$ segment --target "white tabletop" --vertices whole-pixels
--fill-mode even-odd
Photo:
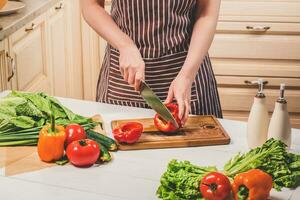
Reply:
[[[91,200],[152,200],[157,199],[156,194],[160,177],[165,170],[169,161],[173,159],[184,160],[189,160],[194,164],[204,166],[211,165],[215,165],[220,169],[234,155],[239,151],[243,152],[248,150],[246,143],[246,123],[220,119],[220,121],[231,137],[231,142],[229,145],[187,148],[162,149],[154,150],[122,151],[115,153],[113,161],[104,165],[87,168],[77,168],[71,165],[53,167],[34,172],[26,173],[8,177],[0,176],[0,193],[1,199],[10,200],[38,199],[49,200],[67,200],[65,199],[80,200],[84,199]],[[86,116],[92,116],[96,114],[101,114],[104,120],[107,132],[111,134],[110,124],[111,120],[131,118],[150,117],[154,115],[153,111],[145,109],[134,108],[104,104],[92,102],[68,99],[60,99],[62,103],[76,113]],[[293,190],[285,189],[281,192],[271,191],[271,199],[294,200],[300,200],[300,188]],[[300,153],[300,129],[293,129],[292,134],[292,151]]]

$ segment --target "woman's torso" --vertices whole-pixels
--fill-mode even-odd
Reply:
[[[187,50],[189,45],[193,24],[193,12],[196,2],[195,0],[113,0],[112,2],[111,13],[112,17],[123,32],[130,36],[140,50],[143,58],[155,58]]]
[[[193,16],[196,0],[112,0],[111,14],[114,20],[123,32],[130,36],[137,46],[140,51],[145,63],[145,80],[161,100],[166,99],[170,85],[181,69],[185,61],[187,55],[194,22]],[[126,82],[120,72],[119,67],[119,51],[108,45],[99,77],[98,85],[97,100],[103,102],[127,106],[144,107],[148,107],[138,92],[134,91],[133,87]],[[208,56],[205,56],[191,89],[191,114],[212,114],[222,118],[222,114],[215,80]]]

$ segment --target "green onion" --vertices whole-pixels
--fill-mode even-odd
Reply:
[[[26,145],[29,146],[36,145],[38,141],[39,132],[42,127],[36,127],[34,128],[26,129],[8,132],[0,132],[0,147],[7,146],[22,146]],[[101,122],[89,122],[85,124],[81,124],[81,126],[83,126],[85,130],[89,130],[94,128],[98,125],[101,125]]]
[[[0,137],[0,142],[12,141],[16,141],[20,140],[19,138],[21,137],[17,136],[9,136],[7,137]],[[22,140],[33,139],[38,139],[38,135],[24,135],[26,136],[22,136]]]
[[[28,140],[24,140],[14,141],[4,142],[0,142],[0,147],[9,146],[32,146],[37,144],[37,140],[35,139],[30,139]]]

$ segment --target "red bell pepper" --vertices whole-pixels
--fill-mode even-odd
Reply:
[[[129,122],[124,124],[119,127],[114,129],[113,132],[114,137],[118,142],[123,143],[132,144],[136,142],[140,137],[143,131],[143,126],[141,123],[135,122]]]
[[[161,118],[161,116],[157,113],[154,118],[154,123],[157,129],[163,132],[169,133],[167,132],[173,132],[179,129],[171,122],[169,121],[165,121],[165,120]],[[166,106],[170,111],[173,116],[177,122],[179,126],[180,129],[181,125],[181,122],[178,116],[179,109],[177,104],[169,103],[171,104],[167,104]]]
[[[203,197],[207,200],[225,200],[229,195],[231,191],[231,185],[229,180],[224,174],[217,172],[212,172],[203,177],[203,178],[200,185],[200,190]]]

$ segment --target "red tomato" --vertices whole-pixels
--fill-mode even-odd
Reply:
[[[200,190],[203,197],[207,200],[225,200],[229,195],[231,191],[231,185],[229,179],[224,174],[217,172],[212,172],[203,177],[203,178],[200,185]]]
[[[66,145],[68,145],[74,141],[79,140],[86,139],[87,137],[84,129],[81,125],[75,124],[71,124],[67,126],[65,130],[66,134]]]
[[[67,156],[72,164],[76,166],[82,167],[89,166],[93,165],[97,160],[100,154],[100,149],[98,145],[95,141],[88,139],[83,139],[85,140],[80,140],[74,141],[70,144],[68,146],[66,152]]]

